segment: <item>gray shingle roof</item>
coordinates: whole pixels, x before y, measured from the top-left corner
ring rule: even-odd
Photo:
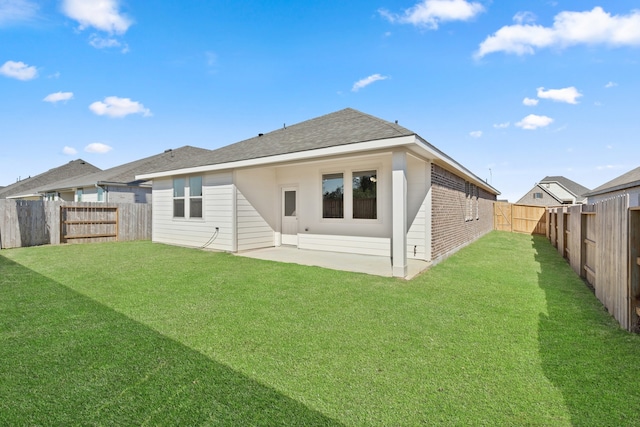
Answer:
[[[462,172],[494,194],[500,194],[498,191],[440,150],[423,139],[416,133],[395,123],[392,123],[350,108],[345,109],[263,134],[211,151],[208,155],[204,155],[190,165],[186,166],[185,170],[201,167],[231,167],[234,162],[269,158],[281,155],[313,151],[328,148],[360,143],[386,140],[403,137],[412,137],[427,149],[436,153],[436,157],[445,164]],[[166,176],[177,170],[173,167],[156,171],[156,176]]]
[[[596,188],[587,194],[591,196],[595,195],[621,190],[632,187],[640,186],[640,166]]]
[[[81,159],[77,159],[66,164],[52,169],[46,172],[40,174],[20,181],[5,187],[0,190],[0,198],[5,198],[13,196],[17,196],[28,195],[37,193],[37,189],[39,188],[61,180],[87,175],[102,170],[95,166]]]
[[[350,108],[342,110],[279,129],[211,151],[208,155],[203,155],[189,166],[193,167],[218,164],[319,149],[342,145],[410,135],[415,133],[397,124],[388,122]],[[172,167],[158,172],[176,169]]]
[[[590,190],[587,188],[563,176],[548,176],[541,180],[540,184],[544,183],[553,182],[557,182],[568,190],[575,195],[581,197],[585,197]]]
[[[211,153],[211,150],[204,149],[190,146],[185,146],[180,148],[166,151],[162,153],[84,176],[60,181],[52,183],[39,189],[42,192],[81,187],[93,186],[98,183],[115,183],[136,186],[145,182],[136,180],[135,176],[140,174],[151,173],[160,171],[178,169],[191,166],[202,157]]]

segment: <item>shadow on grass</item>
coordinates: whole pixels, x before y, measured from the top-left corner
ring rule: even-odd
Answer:
[[[339,426],[338,422],[292,399],[194,351],[84,296],[5,258],[0,254],[0,382],[0,425],[306,425]]]
[[[546,295],[547,313],[541,313],[539,321],[539,350],[545,375],[562,393],[574,425],[618,426],[640,426],[640,385],[637,373],[640,363],[640,337],[622,330],[569,265],[543,236],[534,236],[532,242],[540,266],[539,285]]]

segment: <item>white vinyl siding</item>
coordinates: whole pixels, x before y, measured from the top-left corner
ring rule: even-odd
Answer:
[[[229,251],[233,250],[234,223],[233,218],[233,187],[230,173],[206,175],[203,178],[203,220],[193,221],[181,218],[173,218],[173,182],[171,178],[154,180],[153,215],[153,241],[163,243],[194,247],[201,247],[209,243],[206,248]]]
[[[236,207],[237,217],[238,251],[274,246],[274,232],[267,222],[250,203],[240,191],[237,191],[237,203]]]
[[[407,177],[407,255],[408,259],[427,259],[427,247],[431,241],[427,242],[428,227],[430,227],[430,222],[428,222],[429,209],[428,194],[430,186],[430,165],[422,161],[409,156],[408,158]]]

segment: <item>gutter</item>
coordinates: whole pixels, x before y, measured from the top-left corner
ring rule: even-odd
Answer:
[[[635,181],[633,182],[625,183],[595,191],[592,191],[585,194],[585,196],[594,196],[603,194],[611,192],[619,191],[635,187],[640,186],[640,181]]]
[[[137,180],[149,180],[162,177],[220,171],[248,167],[266,166],[275,164],[318,159],[331,156],[356,154],[363,151],[383,150],[394,149],[404,147],[423,155],[426,151],[426,157],[437,160],[466,177],[486,190],[496,195],[502,194],[500,192],[445,154],[415,134],[398,137],[339,145],[335,146],[255,158],[193,167],[189,167],[173,170],[136,175]]]

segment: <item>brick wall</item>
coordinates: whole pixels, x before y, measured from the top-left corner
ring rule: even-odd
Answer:
[[[496,196],[478,187],[473,186],[462,178],[432,163],[432,260],[437,261],[447,256],[456,250],[480,237],[493,229],[493,203],[496,199]]]

